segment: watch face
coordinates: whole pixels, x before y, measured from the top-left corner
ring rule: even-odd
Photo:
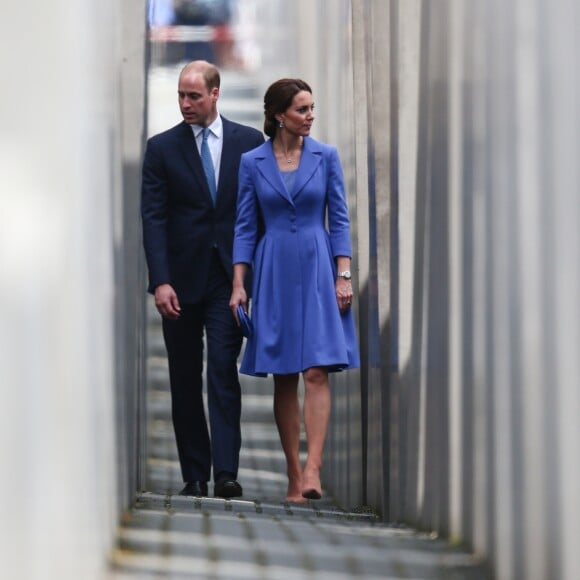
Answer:
[[[339,272],[339,276],[344,278],[348,280],[351,279],[351,272],[349,271]]]

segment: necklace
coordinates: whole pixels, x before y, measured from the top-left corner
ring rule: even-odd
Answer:
[[[277,157],[279,157],[284,158],[287,164],[291,164],[295,163],[293,158],[295,150],[290,150],[284,153],[281,149],[276,152],[275,152]]]
[[[292,164],[293,162],[293,155],[290,151],[286,153],[282,152],[283,151],[279,151],[275,153],[277,157],[282,158],[288,163],[286,164]]]

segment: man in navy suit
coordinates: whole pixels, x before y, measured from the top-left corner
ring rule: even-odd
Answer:
[[[154,293],[156,306],[163,318],[163,333],[168,356],[172,404],[172,416],[184,485],[181,495],[207,496],[211,470],[214,477],[214,495],[220,497],[240,497],[243,491],[237,480],[241,442],[240,424],[241,392],[237,369],[237,361],[243,338],[229,307],[232,283],[232,250],[238,183],[238,171],[241,155],[265,142],[260,131],[230,121],[219,114],[217,104],[220,92],[220,75],[216,67],[206,61],[194,61],[183,67],[178,80],[178,100],[184,122],[149,139],[143,164],[142,185],[142,216],[144,245],[149,273],[149,292]],[[202,396],[204,329],[207,347],[207,390],[210,430],[207,425]]]

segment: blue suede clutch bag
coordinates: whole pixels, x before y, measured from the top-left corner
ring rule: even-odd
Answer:
[[[240,323],[240,327],[243,335],[246,337],[251,337],[253,334],[253,325],[251,320],[241,304],[239,304],[237,310],[238,318]]]

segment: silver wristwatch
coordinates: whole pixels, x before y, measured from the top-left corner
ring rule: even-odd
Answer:
[[[341,277],[345,279],[346,280],[351,280],[351,274],[350,270],[344,270],[346,271],[338,272],[336,276]]]

